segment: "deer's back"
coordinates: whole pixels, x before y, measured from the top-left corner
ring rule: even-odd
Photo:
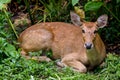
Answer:
[[[44,32],[44,36],[49,37],[50,39],[50,40],[48,39],[49,42],[51,40],[52,41],[51,48],[53,52],[55,58],[61,57],[65,55],[73,52],[76,52],[81,53],[79,52],[84,50],[84,47],[82,35],[81,28],[77,26],[75,26],[71,24],[60,22],[45,22],[47,23],[42,23],[34,25],[30,27],[24,31],[20,34],[19,42],[21,42],[26,41],[26,42],[30,40],[31,37],[31,39],[35,38],[34,39],[36,38],[35,42],[34,40],[33,43],[38,41],[40,40],[36,40],[42,37],[39,37],[40,33],[38,35],[34,35],[34,32],[37,32],[39,29],[40,31],[43,30],[50,32],[48,33]],[[29,35],[30,37],[30,38],[26,38],[25,34],[26,35]],[[39,43],[37,44],[43,44],[41,43],[37,42]],[[36,45],[35,47],[37,47]]]

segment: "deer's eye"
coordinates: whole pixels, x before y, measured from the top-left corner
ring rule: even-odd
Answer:
[[[85,30],[82,30],[82,33],[85,33]]]
[[[95,30],[94,33],[95,34],[99,31]]]

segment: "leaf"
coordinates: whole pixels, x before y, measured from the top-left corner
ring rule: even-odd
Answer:
[[[5,48],[5,54],[10,57],[18,58],[19,57],[19,53],[18,53],[13,45],[9,44],[7,44],[7,46]]]
[[[1,37],[0,38],[0,49],[3,49],[6,45],[7,43],[5,39]]]
[[[85,17],[85,11],[84,13],[83,9],[81,9],[75,6],[74,8],[75,12],[79,15],[81,19],[84,19]]]
[[[6,8],[6,6],[4,4],[0,3],[0,10],[3,10],[1,9]]]
[[[117,0],[117,4],[120,3],[120,0]]]
[[[0,0],[0,10],[3,10],[1,9],[6,8],[6,4],[11,2],[11,0]]]
[[[88,1],[90,2],[86,3],[84,7],[85,11],[95,11],[99,9],[103,4],[103,2],[93,1]]]
[[[0,3],[6,4],[11,2],[11,0],[0,0]]]
[[[78,0],[72,0],[72,4],[73,6],[75,5],[80,1]]]

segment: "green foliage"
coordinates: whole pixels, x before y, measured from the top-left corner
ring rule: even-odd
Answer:
[[[56,0],[58,1],[54,0],[50,0],[46,1],[44,0],[40,0],[40,1],[44,6],[45,10],[44,8],[44,22],[47,21],[51,21],[49,22],[54,21],[63,21],[63,20],[67,22],[67,20],[69,12],[70,2],[66,0]]]
[[[7,24],[6,18],[3,12],[0,12],[0,63],[1,61],[2,60],[8,57],[10,57],[16,59],[20,57],[18,56],[20,56],[18,51],[16,50],[15,45],[10,44],[16,41],[11,41],[15,39],[13,37],[14,35],[12,33],[11,29],[10,29],[6,26]]]
[[[6,79],[7,80],[28,80],[32,79],[33,80],[41,80],[39,79],[44,80],[80,80],[78,79],[85,80],[119,80],[120,78],[120,57],[112,54],[108,54],[107,58],[105,60],[105,64],[102,68],[100,67],[99,67],[93,71],[92,72],[88,72],[85,74],[80,74],[82,73],[72,71],[71,68],[61,68],[57,67],[54,61],[47,63],[46,62],[42,62],[40,63],[33,60],[27,60],[23,58],[19,58],[18,60],[11,59],[9,58],[4,60],[3,59],[1,64],[0,67],[0,80]]]
[[[11,21],[7,12],[7,4],[11,2],[11,0],[1,0],[0,3],[0,10],[2,10],[3,11],[6,18],[9,24],[17,38],[18,38],[17,32],[16,31],[12,23],[12,21]]]
[[[27,8],[27,10],[29,14],[32,25],[34,24],[34,23],[31,11],[30,10],[30,1],[28,0],[24,0],[24,2]],[[18,0],[19,4],[21,1],[22,0]]]
[[[80,0],[72,0],[72,5],[75,6],[79,1]]]
[[[86,3],[84,7],[85,11],[97,11],[103,4],[103,2],[94,1],[90,1]]]
[[[11,31],[6,25],[7,23],[7,19],[3,12],[0,12],[0,80],[44,80],[80,80],[78,79],[85,80],[120,80],[120,56],[119,56],[112,54],[108,54],[107,58],[105,60],[105,64],[102,68],[100,67],[96,67],[98,68],[91,72],[87,72],[86,74],[82,74],[77,72],[72,71],[71,68],[60,68],[57,66],[56,65],[56,61],[52,61],[48,63],[44,62],[40,62],[42,63],[32,60],[27,60],[24,58],[20,57],[19,51],[14,43],[15,41],[15,37],[13,33]],[[85,3],[85,1],[83,1],[85,4],[83,5],[86,12],[86,17],[88,20],[92,20],[96,18],[102,14],[108,14],[110,18],[109,23],[109,27],[102,30],[103,31],[100,30],[101,35],[106,35],[104,40],[111,42],[116,40],[120,42],[120,38],[117,36],[120,36],[120,30],[119,25],[120,27],[119,21],[120,17],[119,15],[120,9],[119,11],[120,5],[120,0],[113,1],[111,0],[112,1],[108,3],[102,2],[96,2],[98,3],[93,2],[89,2]],[[65,0],[57,0],[59,1],[53,0],[48,0],[46,1],[44,0],[39,1],[42,3],[44,8],[42,12],[39,14],[43,14],[44,11],[44,21],[61,21],[68,22],[70,21],[68,17],[69,17],[69,12],[71,9],[71,0],[69,1]],[[78,2],[78,0],[72,0],[72,5],[76,5]],[[49,57],[51,57],[52,53],[51,52],[47,52]],[[3,1],[10,1],[8,0],[1,0],[0,2]],[[41,18],[43,22],[43,17],[39,16]],[[66,5],[65,2],[63,1],[67,1]],[[19,2],[22,0],[18,0]],[[4,6],[2,5],[0,4],[0,6]],[[3,8],[1,7],[0,7],[1,9]]]
[[[19,58],[20,56],[18,52],[15,47],[16,46],[14,46],[6,41],[4,38],[0,37],[0,51],[1,57],[0,57],[1,59],[3,55],[6,55],[8,57],[15,58]]]
[[[2,8],[7,8],[5,4],[10,3],[11,0],[0,0],[0,10],[4,9]]]
[[[117,4],[120,3],[120,0],[117,0]]]
[[[0,0],[0,3],[6,4],[11,2],[11,0]]]
[[[4,51],[5,53],[8,57],[19,58],[20,56],[18,52],[18,50],[17,52],[15,47],[16,46],[14,46],[10,44],[6,44],[5,50]]]
[[[0,12],[0,30],[2,30],[4,26],[6,23],[5,16],[3,12]],[[1,32],[2,31],[0,31],[0,32]]]
[[[36,22],[45,22],[49,21],[47,22],[56,21],[63,21],[68,22],[68,19],[71,6],[71,1],[67,0],[46,0],[48,1],[44,0],[39,0],[33,1],[35,3],[32,3],[32,1],[31,2],[28,0],[24,0],[24,2],[27,8],[27,13],[28,11],[30,19],[33,25],[34,22],[35,24],[35,20],[40,20]],[[37,6],[33,9],[30,8],[30,5],[34,5]],[[17,1],[20,3],[21,1],[22,0]]]
[[[108,43],[115,43],[119,41],[120,41],[120,27],[119,29],[120,25],[119,22],[120,24],[120,18],[119,14],[120,10],[120,4],[119,4],[115,1],[112,0],[111,2],[105,4],[99,11],[100,12],[96,14],[104,13],[108,14],[109,18],[109,20],[107,29],[103,29],[103,32],[100,34],[102,35],[104,40]]]

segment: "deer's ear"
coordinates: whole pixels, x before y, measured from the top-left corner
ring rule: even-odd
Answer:
[[[99,28],[102,28],[106,26],[107,25],[108,17],[107,15],[104,15],[100,16],[97,20],[97,24]]]
[[[80,22],[80,17],[75,13],[71,11],[70,14],[71,18],[71,22],[75,25],[77,26],[81,26],[82,24],[81,20]]]

